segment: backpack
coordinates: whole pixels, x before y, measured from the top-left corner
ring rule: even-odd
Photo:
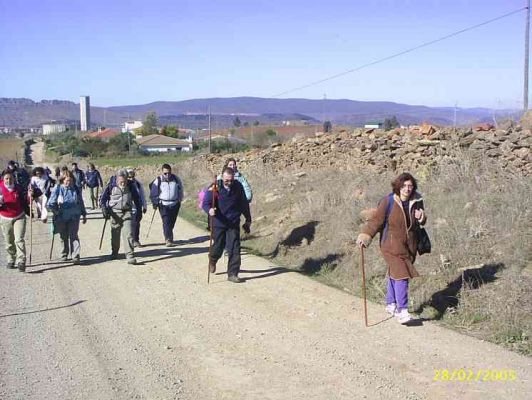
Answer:
[[[417,248],[416,248],[418,255],[421,255],[431,253],[431,242],[427,232],[423,227],[416,223],[417,227],[415,231],[417,242]],[[381,245],[387,233],[388,225],[388,220],[393,204],[393,192],[388,197],[388,203],[385,215],[385,219],[384,222],[380,237],[380,243]]]
[[[210,184],[203,188],[198,192],[198,201],[197,205],[200,210],[203,210],[203,207],[202,207],[204,199],[208,190],[213,186],[213,183],[210,183]],[[217,187],[220,187],[220,183],[217,179],[217,184],[216,182]],[[214,196],[214,201],[216,201],[216,199]]]

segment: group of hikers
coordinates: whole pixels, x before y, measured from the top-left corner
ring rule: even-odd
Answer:
[[[134,168],[119,169],[105,186],[101,175],[92,163],[84,173],[75,162],[70,170],[66,167],[56,168],[54,179],[49,168],[35,167],[31,176],[11,160],[3,172],[0,182],[0,223],[4,239],[7,258],[6,268],[26,270],[26,251],[25,247],[26,215],[33,215],[33,202],[36,210],[36,217],[46,224],[52,212],[53,233],[58,233],[61,241],[61,260],[66,261],[71,257],[73,264],[80,264],[79,224],[87,222],[87,213],[83,197],[83,189],[88,188],[92,209],[100,208],[104,219],[111,221],[111,259],[118,259],[121,243],[128,264],[137,265],[134,249],[142,246],[140,242],[140,223],[148,207],[142,183],[137,179]],[[419,250],[419,231],[426,222],[423,200],[417,189],[417,182],[410,173],[401,173],[392,183],[392,192],[383,198],[355,242],[362,248],[369,246],[373,237],[380,232],[380,246],[383,257],[388,267],[387,278],[386,311],[394,315],[402,325],[412,320],[408,310],[408,292],[409,280],[419,275],[413,265]],[[225,163],[221,173],[214,182],[201,192],[199,206],[207,214],[211,233],[211,244],[208,255],[210,272],[215,273],[217,262],[225,251],[228,257],[227,280],[236,283],[244,282],[239,276],[241,261],[240,233],[242,229],[249,234],[252,221],[250,209],[250,203],[253,197],[250,185],[238,170],[236,159],[230,158]],[[174,229],[184,195],[183,183],[168,164],[163,164],[160,175],[149,184],[149,196],[154,212],[159,211],[166,247],[174,247]],[[242,215],[245,223],[240,226]]]

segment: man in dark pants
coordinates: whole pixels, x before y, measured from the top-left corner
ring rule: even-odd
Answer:
[[[249,205],[242,184],[234,179],[234,172],[231,168],[225,167],[222,173],[222,179],[217,181],[217,187],[211,186],[204,197],[202,208],[208,215],[213,217],[213,226],[210,228],[214,230],[214,242],[209,255],[209,267],[212,274],[216,271],[216,264],[223,252],[224,248],[228,250],[228,280],[235,283],[240,283],[244,281],[238,277],[241,265],[240,242],[240,218],[243,213],[245,220],[243,228],[246,233],[249,233],[251,224],[251,217]]]
[[[75,186],[76,186],[81,190],[83,190],[86,184],[85,176],[84,172],[80,169],[79,170],[78,165],[75,161],[71,164],[72,166],[72,174],[74,175],[75,181]]]
[[[171,168],[169,164],[163,164],[162,169],[162,175],[156,178],[150,185],[150,197],[154,209],[159,209],[163,225],[163,231],[167,247],[174,247],[173,236],[173,231],[183,197],[183,185],[179,177],[171,173]]]
[[[137,180],[135,176],[136,174],[134,168],[127,168],[128,175],[128,179],[136,188],[139,195],[142,210],[138,209],[134,207],[132,211],[132,225],[133,247],[142,247],[140,240],[140,223],[144,214],[147,212],[147,206],[143,187],[140,181]]]

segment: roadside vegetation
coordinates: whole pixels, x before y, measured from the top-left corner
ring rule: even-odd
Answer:
[[[429,217],[428,228],[433,244],[432,254],[419,257],[415,265],[422,276],[411,281],[410,309],[426,320],[433,320],[464,333],[500,344],[525,355],[531,355],[532,295],[532,182],[526,177],[509,173],[492,162],[472,161],[466,153],[461,161],[447,162],[417,174]],[[361,294],[361,280],[358,250],[354,241],[364,221],[364,211],[376,206],[380,198],[390,192],[390,183],[395,174],[375,174],[368,170],[356,173],[325,168],[319,170],[274,172],[270,164],[255,163],[253,169],[242,171],[254,189],[252,234],[243,239],[244,249],[269,257],[279,264],[290,267],[330,285],[357,295]],[[205,226],[205,214],[197,208],[197,192],[212,180],[213,173],[221,168],[222,158],[215,161],[205,157],[188,160],[179,166],[179,173],[184,180],[188,199],[183,205],[183,216],[201,226]],[[381,304],[384,300],[386,267],[378,249],[378,237],[366,253],[366,273],[368,298]]]

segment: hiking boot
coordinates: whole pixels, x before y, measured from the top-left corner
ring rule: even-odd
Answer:
[[[175,243],[174,245],[173,241],[169,240],[166,240],[166,247],[175,247]]]
[[[9,269],[15,269],[15,263],[13,262],[9,262],[6,264],[6,268]]]
[[[26,268],[26,267],[25,263],[21,262],[17,264],[18,270],[21,272],[25,272]]]
[[[405,324],[412,320],[412,318],[407,309],[403,309],[400,311],[395,313],[396,318],[397,318],[399,323],[404,324]]]
[[[42,222],[45,224],[49,221],[47,220],[49,219],[45,218],[41,220],[43,221]]]
[[[62,256],[60,259],[60,261],[64,262],[68,261],[68,257],[66,256]]]
[[[133,247],[137,248],[138,246],[138,248],[142,247],[141,243],[138,241],[134,241],[133,243]]]
[[[118,259],[118,253],[112,253],[110,256],[110,260],[114,260]]]
[[[73,265],[80,265],[80,258],[78,257],[74,257],[76,258],[73,258],[72,263],[73,261]]]
[[[127,264],[132,265],[137,265],[138,262],[137,262],[136,258],[132,257],[134,258],[128,258],[127,263]]]
[[[244,280],[235,275],[230,275],[227,280],[234,283],[243,283],[244,281]]]
[[[396,303],[391,303],[386,305],[385,309],[387,313],[393,316],[394,314],[395,316],[396,308]]]
[[[216,271],[216,262],[210,261],[209,262],[209,269],[210,273],[215,273]]]

